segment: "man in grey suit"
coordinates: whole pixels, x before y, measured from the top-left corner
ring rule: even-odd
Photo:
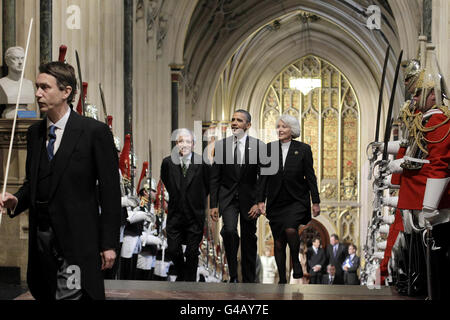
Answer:
[[[326,248],[326,258],[327,264],[331,264],[331,265],[335,266],[337,276],[341,279],[343,279],[343,272],[342,265],[347,255],[348,250],[345,245],[339,242],[339,237],[335,234],[330,235],[330,244]]]
[[[344,284],[347,285],[359,285],[360,281],[357,274],[357,271],[360,265],[360,259],[356,254],[357,247],[353,244],[350,244],[348,248],[348,254],[343,264],[342,263],[342,268],[344,271]]]

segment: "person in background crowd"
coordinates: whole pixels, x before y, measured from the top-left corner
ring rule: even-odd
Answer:
[[[357,247],[353,244],[350,244],[348,248],[348,254],[343,264],[342,263],[342,268],[344,271],[344,284],[349,285],[359,285],[360,283],[358,276],[357,271],[360,265],[360,259],[356,254]]]
[[[319,238],[314,238],[312,242],[312,246],[308,249],[307,258],[308,264],[308,268],[310,275],[310,284],[320,284],[322,280],[322,275],[323,273],[322,268],[325,263],[325,259],[326,259],[324,250],[320,247],[321,241]]]

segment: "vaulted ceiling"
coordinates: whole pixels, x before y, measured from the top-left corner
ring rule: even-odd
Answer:
[[[190,20],[184,47],[185,77],[187,85],[187,100],[192,103],[195,116],[206,119],[210,116],[217,83],[225,68],[231,61],[233,70],[230,70],[229,91],[231,104],[236,107],[257,108],[263,92],[276,74],[293,61],[307,54],[314,54],[332,62],[348,77],[351,83],[357,83],[357,91],[367,96],[365,105],[372,105],[378,92],[379,81],[386,48],[389,42],[392,48],[387,78],[388,87],[392,81],[397,57],[401,49],[407,49],[404,58],[410,58],[416,47],[402,48],[407,42],[401,34],[405,33],[402,29],[409,28],[400,16],[400,12],[404,17],[417,4],[415,0],[409,1],[410,9],[405,1],[365,0],[360,1],[344,0],[287,0],[283,1],[267,0],[199,0]],[[381,30],[367,28],[367,21],[370,15],[365,12],[370,5],[377,5],[381,12]],[[315,15],[320,19],[304,24],[298,16],[305,12]],[[413,31],[412,40],[417,38],[418,23]],[[402,97],[400,88],[399,101]]]

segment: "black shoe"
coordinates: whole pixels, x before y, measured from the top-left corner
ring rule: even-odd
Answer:
[[[238,281],[237,277],[231,277],[229,281],[229,283],[238,283]]]
[[[299,279],[303,277],[303,273],[302,268],[299,262],[298,265],[294,264],[293,267],[293,278],[295,279]]]
[[[287,280],[285,279],[281,280],[279,280],[278,284],[287,284]]]

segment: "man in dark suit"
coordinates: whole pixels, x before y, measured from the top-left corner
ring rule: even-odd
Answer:
[[[322,284],[343,284],[342,278],[341,278],[337,275],[335,266],[331,264],[330,263],[327,267],[327,274],[324,274],[322,277]]]
[[[348,251],[345,245],[344,245],[339,242],[339,237],[335,234],[330,235],[330,243],[326,249],[326,258],[327,264],[333,265],[335,267],[337,276],[341,279],[343,279],[343,272],[342,265],[344,261]]]
[[[194,144],[194,137],[191,131],[187,129],[179,129],[176,134],[176,146],[173,150],[172,155],[165,158],[162,163],[161,168],[161,178],[169,194],[168,212],[166,230],[168,242],[168,257],[173,261],[177,277],[177,281],[196,281],[198,262],[199,248],[203,235],[203,231],[207,198],[209,191],[209,168],[200,155],[192,152]],[[183,257],[182,244],[186,244],[186,248]]]
[[[231,126],[233,135],[216,143],[213,167],[211,172],[210,189],[211,193],[210,200],[210,214],[213,221],[218,221],[219,215],[219,209],[223,220],[223,226],[221,232],[223,238],[230,277],[230,282],[238,282],[237,275],[237,254],[240,240],[237,230],[238,221],[240,216],[241,254],[242,281],[246,283],[255,283],[257,245],[256,226],[257,219],[260,214],[257,204],[257,197],[260,185],[258,181],[261,169],[260,150],[266,147],[264,143],[248,135],[248,130],[251,126],[251,116],[246,110],[238,110],[232,115]]]
[[[344,284],[349,285],[359,285],[360,281],[357,274],[357,271],[360,265],[360,259],[356,254],[357,247],[353,244],[350,244],[348,248],[348,254],[342,266],[342,267],[344,271]]]
[[[324,250],[320,246],[320,238],[313,238],[312,246],[308,249],[307,253],[307,257],[308,271],[310,275],[310,284],[320,284],[322,281],[322,270],[325,263],[325,259],[326,259]]]
[[[70,104],[75,94],[76,80],[73,66],[58,62],[52,62],[40,66],[36,84],[36,97],[41,111],[47,114],[42,121],[31,126],[27,133],[26,179],[16,195],[7,194],[0,205],[9,209],[8,214],[13,218],[29,208],[29,252],[27,276],[28,286],[32,295],[37,299],[45,300],[64,299],[104,299],[105,295],[102,271],[113,266],[118,245],[121,209],[117,151],[115,149],[112,135],[107,125],[93,119],[83,117],[71,110]]]

